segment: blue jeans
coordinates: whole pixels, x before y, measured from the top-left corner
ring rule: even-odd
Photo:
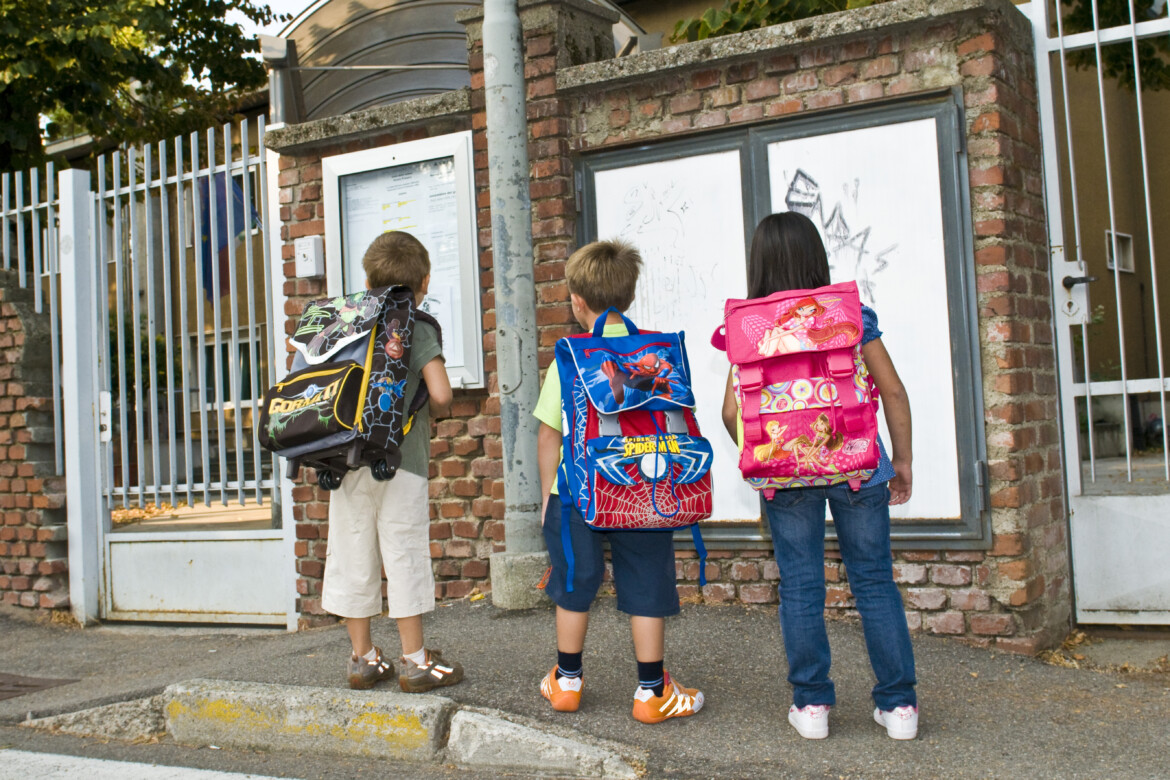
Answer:
[[[914,659],[901,596],[893,580],[888,497],[885,483],[854,492],[847,486],[778,490],[772,499],[761,502],[770,526],[780,575],[780,620],[796,707],[835,704],[835,688],[829,676],[831,657],[824,619],[825,595],[824,560],[825,502],[834,518],[840,549],[862,625],[870,662],[878,682],[871,692],[877,706],[886,711],[899,706],[916,705]]]

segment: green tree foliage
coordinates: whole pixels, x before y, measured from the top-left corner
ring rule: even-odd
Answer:
[[[868,6],[882,0],[726,0],[721,8],[710,7],[700,17],[684,19],[677,22],[671,37],[671,42],[694,41],[752,30],[776,24],[844,10]]]
[[[1165,36],[1138,41],[1138,60],[1143,91],[1170,89],[1170,40]],[[1123,44],[1113,44],[1102,47],[1102,75],[1115,79],[1122,85],[1132,90],[1136,85],[1132,43],[1127,41]],[[1127,0],[1097,0],[1098,24],[1100,29],[1131,24],[1131,3]],[[1069,34],[1094,30],[1092,0],[1073,0],[1063,20],[1065,33]],[[1153,0],[1132,0],[1132,19],[1139,23],[1163,17],[1166,10],[1155,11],[1161,4]],[[1068,55],[1070,64],[1079,69],[1091,69],[1097,66],[1096,52],[1092,49],[1073,52]]]
[[[231,114],[232,94],[259,87],[266,81],[263,66],[256,58],[245,56],[257,51],[255,39],[246,38],[238,25],[224,21],[229,11],[238,11],[256,24],[267,24],[275,18],[268,6],[248,0],[0,0],[0,171],[31,165],[42,159],[45,139],[84,131],[98,139],[121,142],[168,136],[208,126]]]

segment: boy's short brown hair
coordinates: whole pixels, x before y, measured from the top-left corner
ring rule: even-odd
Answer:
[[[416,293],[420,292],[423,281],[430,273],[429,254],[421,242],[411,234],[401,231],[390,231],[380,235],[371,242],[362,259],[362,265],[370,289],[395,285],[407,286]]]
[[[595,313],[601,313],[612,307],[620,311],[628,310],[633,301],[642,262],[640,254],[632,244],[620,239],[596,241],[577,249],[569,258],[565,267],[565,275],[570,293],[580,296],[588,308]]]

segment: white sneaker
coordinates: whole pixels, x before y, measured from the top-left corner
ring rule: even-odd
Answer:
[[[885,727],[890,738],[897,740],[910,740],[916,737],[918,725],[918,708],[914,706],[900,706],[891,711],[884,711],[879,708],[875,708],[874,715],[875,722]]]
[[[827,737],[829,732],[828,721],[830,706],[826,705],[808,705],[802,708],[798,708],[793,704],[789,708],[788,720],[803,738],[810,739],[823,739]]]

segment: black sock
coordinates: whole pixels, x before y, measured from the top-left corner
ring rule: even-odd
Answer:
[[[558,650],[558,667],[557,676],[561,678],[578,678],[582,676],[582,652],[568,653]]]
[[[663,695],[664,687],[664,671],[663,660],[652,662],[637,661],[639,683],[640,687],[645,688],[652,689],[655,696],[659,697]]]

